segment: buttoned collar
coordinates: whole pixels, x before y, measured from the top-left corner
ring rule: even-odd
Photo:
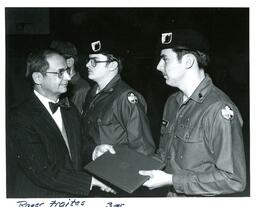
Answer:
[[[100,92],[100,93],[105,92],[113,92],[114,90],[114,88],[117,83],[121,78],[120,74],[118,74],[103,88]],[[92,90],[95,95],[96,93],[97,87],[97,83],[93,88]]]
[[[208,74],[207,73],[204,79],[203,79],[196,89],[189,98],[197,102],[202,103],[205,98],[207,95],[209,91],[212,87],[213,85],[212,80]],[[181,100],[183,100],[183,93],[180,92],[177,96],[176,99],[178,103],[181,103]]]

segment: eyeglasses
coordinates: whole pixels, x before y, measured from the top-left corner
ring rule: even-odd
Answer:
[[[58,79],[59,77],[60,79],[64,77],[64,73],[67,72],[70,76],[71,68],[67,67],[66,69],[60,69],[59,72],[55,72],[49,71],[43,72],[46,73],[54,74],[58,75]]]
[[[92,67],[96,67],[97,63],[111,62],[113,62],[113,60],[110,60],[100,61],[93,58],[89,58],[88,60],[87,58],[87,63],[90,63]]]

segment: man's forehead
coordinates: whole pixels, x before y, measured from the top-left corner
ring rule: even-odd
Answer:
[[[108,57],[106,55],[100,54],[89,54],[89,58],[93,58],[97,59],[95,58],[100,59],[105,59]]]
[[[62,56],[57,54],[53,54],[53,55],[47,57],[47,60],[49,64],[49,67],[53,69],[65,69],[67,66],[65,58]]]
[[[166,49],[162,49],[160,53],[160,56],[166,56],[171,55],[175,52],[171,49],[170,48]]]
[[[47,55],[47,57],[46,58],[49,63],[50,61],[53,62],[54,61],[55,62],[59,61],[57,62],[64,61],[65,61],[65,59],[62,55],[55,53],[54,53]]]

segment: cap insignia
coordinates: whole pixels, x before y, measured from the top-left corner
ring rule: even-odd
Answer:
[[[169,33],[162,33],[162,40],[161,38],[162,44],[167,44],[171,43],[172,39],[172,33],[171,32]]]
[[[101,43],[98,39],[98,41],[92,42],[91,45],[93,51],[96,52],[100,50],[101,48]]]

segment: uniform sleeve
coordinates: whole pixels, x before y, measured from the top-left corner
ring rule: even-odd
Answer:
[[[245,189],[246,181],[246,172],[244,150],[242,131],[242,119],[238,110],[236,107],[229,104],[219,103],[211,106],[211,110],[206,114],[204,126],[205,135],[208,143],[209,150],[212,154],[213,160],[215,164],[215,169],[213,170],[202,172],[186,172],[182,174],[175,174],[173,177],[173,186],[177,192],[193,195],[212,195],[233,193],[242,191]]]
[[[148,119],[146,113],[146,102],[142,96],[132,91],[125,91],[120,97],[117,104],[117,107],[114,113],[115,113],[126,132],[128,141],[130,147],[144,154],[149,155],[155,152],[155,145],[152,136]]]
[[[66,169],[63,167],[59,167],[59,166],[56,160],[50,160],[47,154],[45,145],[40,138],[36,130],[28,120],[20,117],[20,116],[11,117],[11,121],[9,122],[10,132],[10,142],[12,147],[12,151],[15,156],[19,166],[24,172],[29,179],[36,185],[43,188],[54,191],[59,192],[82,196],[85,196],[89,194],[91,182],[91,176],[83,172],[80,172],[73,169]]]

